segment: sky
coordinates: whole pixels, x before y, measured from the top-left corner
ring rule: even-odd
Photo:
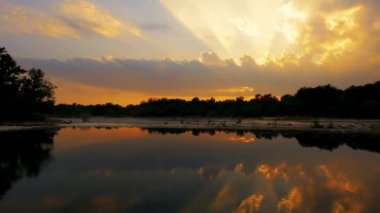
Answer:
[[[196,96],[202,98],[230,99],[239,96],[250,98],[259,93],[270,93],[277,96],[295,93],[300,87],[331,84],[343,89],[349,86],[375,82],[380,79],[380,1],[374,0],[180,0],[0,0],[0,46],[4,46],[20,65],[27,69],[34,67],[42,69],[57,87],[55,100],[59,103],[74,103],[89,104],[113,102],[124,105],[138,103],[143,100],[162,97],[191,99]]]

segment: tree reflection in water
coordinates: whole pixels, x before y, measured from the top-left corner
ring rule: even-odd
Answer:
[[[38,129],[32,130],[18,131],[17,133],[10,131],[0,132],[0,199],[2,199],[5,194],[12,186],[17,181],[24,177],[31,177],[36,176],[40,173],[41,169],[51,158],[51,151],[53,147],[53,139],[57,132],[57,129]]]
[[[332,151],[340,147],[341,146],[345,145],[355,150],[365,150],[373,152],[380,153],[380,134],[376,133],[371,134],[365,133],[351,133],[325,132],[314,132],[292,131],[277,131],[255,130],[227,130],[223,129],[218,131],[226,133],[231,133],[241,137],[248,133],[254,134],[257,139],[267,139],[271,140],[280,136],[287,138],[295,138],[301,146],[306,147],[316,147],[320,149]],[[209,129],[181,129],[159,128],[142,128],[143,131],[146,131],[150,134],[177,134],[175,135],[183,134],[187,132],[191,132],[193,136],[198,136],[200,134],[205,134],[214,135],[217,130]]]

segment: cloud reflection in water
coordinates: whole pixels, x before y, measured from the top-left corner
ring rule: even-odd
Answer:
[[[378,164],[380,156],[375,145],[376,137],[372,136],[333,135],[302,133],[248,131],[244,132],[196,130],[197,134],[187,131],[171,131],[167,134],[158,134],[161,130],[143,130],[131,128],[107,129],[73,129],[68,128],[60,130],[54,139],[53,159],[38,176],[27,181],[21,180],[11,188],[0,202],[0,211],[27,211],[44,212],[49,211],[92,212],[105,209],[109,212],[127,211],[138,212],[149,212],[159,209],[166,212],[343,212],[370,212],[380,208],[375,198],[379,196],[380,189],[378,185]],[[255,138],[255,143],[238,143],[231,141],[231,137],[239,137]],[[337,145],[332,149],[324,147],[331,147],[334,137]],[[363,149],[358,151],[348,147]],[[303,146],[320,148],[304,148]],[[355,139],[361,139],[361,144]],[[322,141],[319,145],[317,139]]]

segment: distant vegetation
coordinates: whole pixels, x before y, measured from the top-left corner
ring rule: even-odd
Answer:
[[[55,87],[52,83],[45,79],[44,73],[39,69],[35,69],[25,70],[20,67],[7,52],[4,47],[0,47],[0,98],[1,102],[0,121],[28,120],[43,119],[45,114],[53,111],[54,107],[54,89]]]
[[[87,106],[76,104],[69,105],[65,104],[57,105],[55,113],[57,116],[68,117],[80,117],[84,115],[119,117],[123,116],[142,117],[251,117],[274,116],[299,116],[322,117],[353,118],[380,118],[380,81],[362,86],[352,86],[344,90],[338,89],[330,85],[320,86],[313,88],[306,87],[299,89],[295,95],[284,95],[279,99],[269,94],[263,95],[257,94],[252,100],[246,100],[242,97],[239,97],[234,100],[217,101],[213,98],[206,100],[201,100],[196,97],[189,101],[178,99],[151,99],[144,101],[138,105],[129,105],[125,107],[110,103],[102,105],[91,105]]]

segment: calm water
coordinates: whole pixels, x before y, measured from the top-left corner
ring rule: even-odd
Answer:
[[[76,129],[66,128],[59,130],[40,130],[0,133],[0,212],[278,212],[378,212],[380,208],[380,139],[376,136],[286,132],[282,133],[253,131],[241,132],[195,131],[127,128],[109,129]]]

